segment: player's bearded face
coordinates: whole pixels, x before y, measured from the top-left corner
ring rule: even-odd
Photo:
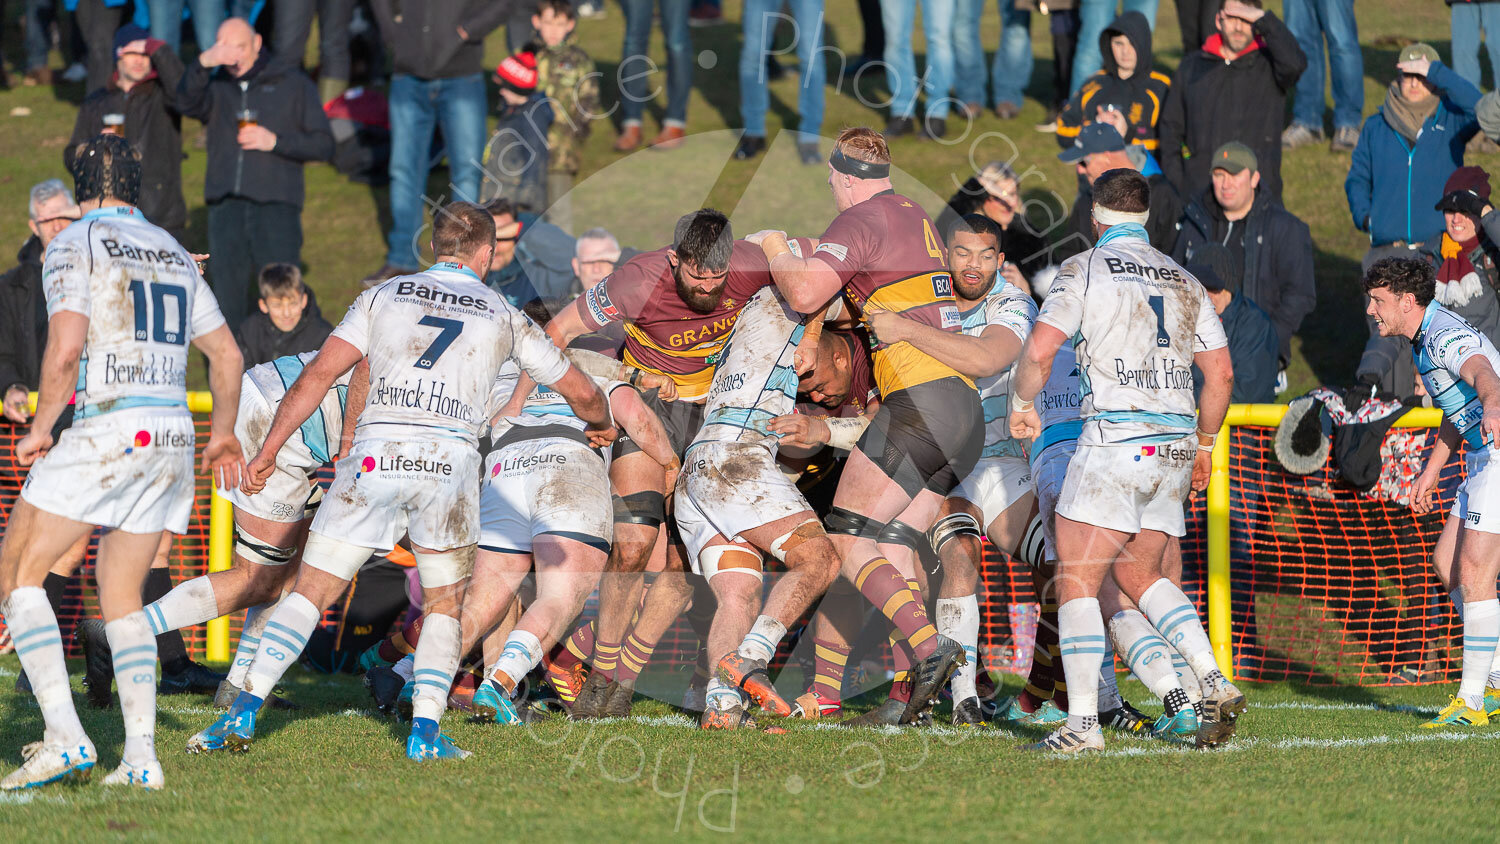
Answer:
[[[704,270],[693,266],[682,260],[674,260],[673,265],[673,274],[677,292],[682,301],[692,310],[698,313],[710,313],[719,307],[727,281],[727,268],[717,272]]]
[[[993,237],[969,232],[955,232],[949,248],[949,263],[955,289],[960,298],[971,301],[982,298],[991,288],[996,280],[999,267],[1003,256],[997,248]]]
[[[1388,288],[1377,288],[1369,292],[1369,301],[1366,311],[1368,315],[1374,318],[1380,336],[1400,336],[1407,335],[1405,328],[1407,314],[1402,306],[1403,297],[1398,297]]]

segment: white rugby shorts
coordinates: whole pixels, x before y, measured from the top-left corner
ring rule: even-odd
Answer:
[[[505,553],[531,553],[535,536],[546,534],[579,541],[608,553],[612,540],[613,510],[608,473],[602,456],[581,443],[556,436],[514,442],[491,453],[485,463],[480,498],[480,549]]]
[[[792,481],[783,474],[771,452],[762,445],[713,441],[694,445],[687,453],[683,470],[678,480],[674,502],[676,522],[694,572],[707,578],[717,572],[704,569],[702,552],[717,535],[729,540],[742,541],[739,534],[783,518],[811,511],[810,506]]]
[[[299,431],[294,433],[276,455],[275,468],[261,491],[248,496],[237,486],[228,490],[216,490],[217,494],[231,502],[237,510],[265,520],[281,523],[295,523],[312,516],[315,508],[309,506],[316,487],[313,477],[323,464],[315,458],[305,444]],[[242,384],[240,404],[236,418],[235,433],[247,463],[258,454],[269,431],[275,410],[248,378]]]
[[[1500,461],[1495,461],[1490,448],[1470,448],[1465,455],[1467,477],[1457,492],[1450,514],[1461,519],[1463,529],[1492,534],[1500,534]]]
[[[476,544],[479,528],[479,453],[473,445],[454,440],[397,441],[371,438],[355,441],[348,455],[335,465],[335,479],[314,516],[310,531],[332,540],[387,553],[405,532],[414,544],[439,553]]]
[[[982,527],[987,528],[1005,511],[1032,491],[1031,469],[1024,456],[984,458],[978,461],[971,472],[961,480],[949,496],[962,498],[977,506],[982,512]]]
[[[1132,534],[1153,529],[1179,538],[1185,533],[1184,505],[1191,486],[1191,477],[1197,442],[1191,435],[1168,443],[1152,445],[1078,445],[1069,466],[1056,507],[1057,514],[1074,521]]]

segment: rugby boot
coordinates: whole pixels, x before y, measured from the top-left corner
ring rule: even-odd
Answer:
[[[436,733],[429,738],[419,734],[418,730],[415,726],[406,743],[406,754],[411,761],[422,762],[449,759],[466,759],[472,756],[471,752],[462,749],[455,745],[450,737],[442,733]]]
[[[1238,718],[1247,710],[1247,703],[1243,694],[1233,685],[1216,672],[1211,672],[1209,680],[1210,689],[1206,689],[1202,701],[1203,706],[1199,734],[1199,747],[1217,747],[1227,742],[1236,732]]]
[[[158,686],[158,695],[189,694],[215,694],[219,684],[227,678],[226,674],[214,671],[198,662],[189,661],[181,671],[167,672],[164,667]]]
[[[1021,750],[1049,752],[1066,755],[1081,755],[1085,753],[1103,751],[1104,743],[1100,729],[1096,726],[1089,730],[1077,731],[1064,724],[1047,737],[1038,742],[1021,746]]]
[[[728,708],[707,707],[700,717],[700,728],[706,730],[720,730],[751,729],[773,734],[786,734],[785,728],[777,726],[760,727],[753,717],[746,711],[743,705],[737,703]]]
[[[1489,722],[1488,714],[1482,709],[1478,710],[1469,708],[1466,702],[1461,698],[1455,695],[1450,698],[1450,702],[1431,720],[1419,726],[1425,729],[1435,729],[1441,727],[1467,727],[1486,726]]]
[[[226,678],[220,682],[215,693],[213,704],[214,708],[227,711],[242,690]],[[273,709],[290,710],[300,709],[300,705],[286,699],[274,691],[267,696],[262,706],[262,711],[268,707]],[[366,687],[370,686],[368,677],[366,677]]]
[[[403,689],[405,682],[390,666],[381,666],[365,672],[364,683],[375,704],[377,712],[387,716],[396,714],[396,702]]]
[[[965,699],[954,704],[952,712],[952,722],[953,726],[972,727],[980,727],[988,724],[981,709],[979,698],[976,696]]]
[[[1142,736],[1153,730],[1153,721],[1134,707],[1127,701],[1122,700],[1120,707],[1098,713],[1101,725],[1132,735]]]
[[[716,667],[716,674],[721,682],[740,689],[750,696],[751,700],[765,711],[781,717],[786,717],[792,714],[792,707],[777,692],[768,675],[767,664],[764,660],[753,660],[736,653],[730,653],[721,658]]]
[[[237,715],[227,713],[220,717],[214,724],[190,738],[186,748],[187,752],[195,754],[227,750],[235,753],[248,751],[254,738],[256,711],[246,711]]]
[[[497,723],[505,725],[519,725],[523,723],[515,705],[500,683],[492,679],[485,679],[475,691],[472,701],[474,714],[470,721],[476,723]]]
[[[613,718],[628,718],[631,713],[634,694],[633,685],[628,685],[612,680],[606,688],[604,703],[601,712],[602,717]]]
[[[1216,745],[1206,743],[1202,727],[1196,712],[1192,707],[1184,707],[1170,717],[1164,714],[1154,722],[1151,732],[1152,736],[1172,743],[1189,744],[1201,747],[1211,747]]]
[[[789,717],[806,720],[820,720],[825,714],[824,705],[817,695],[810,691],[798,697],[791,703],[792,711]],[[836,715],[838,709],[838,703],[833,703],[831,712]]]
[[[12,791],[38,787],[56,782],[86,782],[89,778],[96,761],[94,746],[86,736],[78,741],[68,744],[40,741],[31,743],[22,748],[23,764],[17,769],[0,781],[0,791]]]
[[[156,791],[164,788],[165,780],[159,760],[153,759],[147,765],[135,765],[123,760],[116,769],[102,780],[102,785],[107,786],[121,785],[138,788],[149,791]]]
[[[894,698],[888,698],[872,710],[840,722],[843,726],[854,727],[871,727],[894,726],[906,724],[902,719],[907,707],[907,702]]]
[[[1483,702],[1483,706],[1488,716],[1494,716],[1500,713],[1500,687],[1492,686],[1488,686],[1485,691]]]
[[[570,717],[574,720],[585,720],[603,717],[603,710],[611,681],[598,672],[592,672],[584,683],[570,709]]]
[[[104,623],[98,619],[87,619],[80,623],[75,632],[75,639],[82,648],[86,659],[84,683],[88,702],[96,708],[107,709],[113,706],[112,684],[114,676],[112,653],[107,638]]]
[[[938,633],[936,648],[933,653],[912,667],[912,692],[901,718],[901,723],[906,724],[916,723],[920,715],[930,709],[958,666],[968,664],[962,645],[946,636]]]

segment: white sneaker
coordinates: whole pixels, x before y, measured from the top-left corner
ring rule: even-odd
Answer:
[[[22,751],[24,761],[22,766],[0,781],[0,790],[10,791],[38,787],[60,781],[71,781],[82,782],[88,779],[96,761],[95,750],[91,741],[86,736],[75,743],[60,743],[34,742],[25,746]]]
[[[1064,724],[1047,737],[1036,743],[1023,745],[1021,749],[1026,750],[1050,752],[1067,755],[1080,755],[1084,753],[1102,751],[1105,746],[1100,728],[1096,725],[1091,730],[1075,731]]]
[[[164,788],[165,780],[159,761],[153,758],[147,765],[135,765],[127,761],[122,761],[116,769],[102,780],[102,785],[107,786],[122,785],[135,787],[150,791],[160,790]]]

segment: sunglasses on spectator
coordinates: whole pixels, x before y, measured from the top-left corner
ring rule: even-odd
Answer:
[[[519,241],[519,235],[514,235],[512,236],[498,236],[494,239],[496,243],[513,243]]]

